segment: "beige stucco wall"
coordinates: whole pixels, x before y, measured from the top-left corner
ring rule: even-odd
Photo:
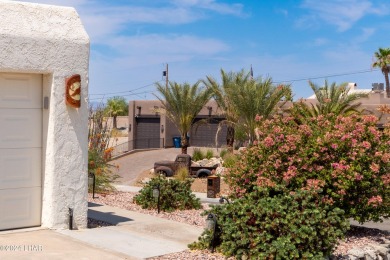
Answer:
[[[0,0],[0,72],[38,73],[43,75],[43,95],[49,98],[49,108],[43,111],[43,170],[42,226],[50,228],[68,228],[68,208],[74,208],[74,228],[86,228],[87,220],[87,172],[88,144],[87,135],[88,105],[86,100],[88,88],[89,38],[75,9],[71,8]],[[65,104],[65,78],[75,74],[81,74],[81,108],[77,109],[69,107]]]

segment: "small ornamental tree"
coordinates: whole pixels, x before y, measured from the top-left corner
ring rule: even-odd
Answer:
[[[232,197],[238,198],[252,192],[258,187],[271,187],[281,184],[291,191],[313,188],[321,188],[322,200],[335,208],[342,208],[345,212],[345,216],[353,218],[361,223],[368,221],[379,221],[383,217],[390,217],[390,130],[387,126],[382,132],[376,126],[377,118],[371,115],[361,116],[357,115],[345,116],[335,116],[331,114],[326,116],[322,115],[305,120],[305,124],[298,124],[299,120],[295,120],[291,117],[281,117],[277,116],[272,119],[264,119],[258,117],[257,139],[252,147],[243,152],[239,160],[225,177],[233,192]]]

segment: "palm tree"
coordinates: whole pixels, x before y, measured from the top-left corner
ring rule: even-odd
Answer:
[[[263,78],[259,77],[255,79],[248,81],[235,91],[229,94],[232,101],[233,99],[235,108],[239,113],[239,119],[238,123],[244,130],[251,144],[255,140],[255,135],[256,123],[254,119],[258,115],[265,119],[276,113],[278,109],[282,107],[286,102],[291,100],[291,88],[287,85],[281,85],[275,86],[273,83],[271,78]]]
[[[331,113],[335,115],[347,115],[353,113],[361,113],[358,109],[362,102],[355,102],[362,98],[368,97],[368,94],[360,92],[351,93],[347,83],[343,83],[337,86],[334,81],[330,86],[326,79],[324,87],[320,87],[309,80],[309,84],[313,91],[315,95],[317,102],[314,104],[310,103],[310,104],[301,101],[295,104],[290,111],[293,114],[305,118],[311,117],[315,117],[319,115],[325,115]]]
[[[109,116],[113,117],[113,128],[116,129],[117,129],[117,116],[123,115],[127,115],[128,113],[128,105],[124,97],[116,96],[111,98],[110,98],[107,100],[107,104],[105,110],[105,114]]]
[[[257,114],[267,118],[286,102],[287,100],[291,99],[291,87],[282,85],[275,87],[270,77],[264,80],[260,77],[256,79],[252,79],[251,72],[247,73],[243,70],[236,72],[225,73],[222,69],[221,72],[222,84],[220,85],[211,77],[207,77],[207,80],[202,81],[213,91],[213,97],[221,108],[226,119],[220,123],[228,125],[227,138],[227,144],[228,148],[232,149],[234,140],[235,130],[237,128],[243,129],[249,139],[250,143],[254,140],[255,136],[254,132],[256,127],[255,118]]]
[[[386,93],[387,97],[390,97],[390,85],[389,81],[390,65],[390,48],[379,48],[379,50],[374,54],[376,59],[376,60],[372,65],[372,67],[375,67],[380,68],[385,77],[386,87]]]
[[[187,140],[187,134],[190,130],[196,116],[209,100],[211,96],[211,90],[207,89],[201,89],[199,86],[201,82],[198,82],[193,85],[187,83],[181,84],[174,82],[169,82],[169,88],[159,83],[155,83],[158,91],[162,97],[156,96],[161,102],[163,106],[161,112],[166,115],[168,119],[174,123],[178,129],[181,135],[181,145],[183,154],[187,154],[188,141]]]
[[[208,88],[212,90],[213,96],[218,105],[222,110],[221,114],[225,119],[221,121],[217,132],[217,136],[223,125],[227,126],[226,144],[228,148],[228,150],[233,151],[233,147],[235,136],[235,126],[238,122],[239,116],[235,106],[230,94],[238,90],[242,86],[246,84],[251,78],[249,73],[245,73],[243,69],[237,73],[233,72],[226,73],[222,68],[221,73],[222,84],[219,84],[214,78],[210,76],[206,76],[206,80],[201,80]]]

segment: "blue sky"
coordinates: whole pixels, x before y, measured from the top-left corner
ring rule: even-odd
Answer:
[[[81,0],[33,0],[39,3],[72,6],[77,10],[91,40],[90,69],[90,82],[89,86],[90,100],[95,102],[116,95],[124,96],[129,100],[154,99],[155,88],[154,83],[158,81],[165,82],[162,72],[169,63],[169,81],[194,83],[208,75],[220,79],[220,69],[227,71],[249,70],[252,64],[254,76],[272,77],[274,82],[291,83],[295,99],[312,95],[308,83],[309,79],[321,86],[326,79],[330,82],[356,82],[359,88],[371,88],[371,83],[385,81],[380,71],[371,68],[374,53],[380,47],[390,47],[390,2],[379,0],[290,0],[278,1],[256,0],[248,1],[214,0],[122,0],[115,1]]]

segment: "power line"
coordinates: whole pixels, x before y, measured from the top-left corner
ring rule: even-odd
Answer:
[[[308,80],[325,78],[332,77],[343,76],[356,74],[360,74],[370,72],[377,71],[380,69],[366,69],[368,70],[363,70],[351,72],[345,73],[332,74],[323,76],[310,77],[297,79],[288,80],[278,81],[274,81],[274,83],[275,83],[294,82]]]
[[[144,97],[140,96],[142,94],[150,94],[155,92],[153,91],[143,91],[145,92],[130,93],[132,94],[121,95],[121,97],[132,96],[138,96],[142,98]],[[89,100],[102,100],[106,97],[102,96],[104,97],[89,98]]]
[[[160,80],[153,83],[150,83],[150,84],[139,87],[132,90],[123,91],[119,92],[104,93],[94,94],[88,94],[91,96],[99,96],[112,95],[125,93],[132,92],[136,90],[137,90],[147,87],[151,86],[159,82],[163,81],[164,80]]]

